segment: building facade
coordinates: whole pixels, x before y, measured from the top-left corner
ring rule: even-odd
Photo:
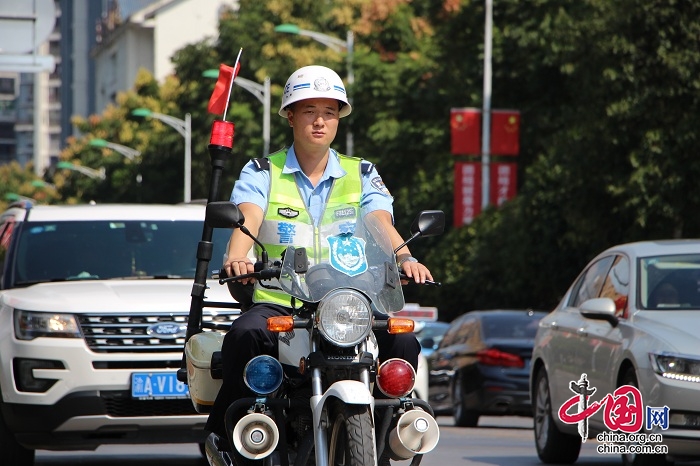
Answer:
[[[174,72],[171,59],[175,52],[188,44],[217,37],[219,17],[225,8],[237,8],[238,0],[53,0],[55,5],[55,25],[47,40],[38,47],[36,53],[54,56],[54,70],[29,73],[0,70],[0,164],[16,161],[23,165],[33,161],[36,174],[41,176],[50,165],[58,160],[60,153],[70,136],[80,136],[71,121],[73,116],[87,117],[92,114],[101,113],[109,104],[115,104],[117,93],[131,89],[140,69],[147,69],[160,81]],[[14,0],[0,0],[0,12],[3,2]]]

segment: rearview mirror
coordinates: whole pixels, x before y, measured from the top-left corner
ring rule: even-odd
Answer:
[[[212,228],[240,228],[244,223],[244,217],[237,205],[229,201],[217,201],[206,204],[206,208],[205,221],[208,226]]]
[[[589,319],[606,321],[614,327],[620,322],[616,314],[616,307],[614,302],[611,298],[603,297],[601,298],[595,298],[584,301],[580,306],[580,313],[585,317]]]
[[[411,225],[411,237],[393,250],[395,254],[408,243],[420,236],[434,236],[442,234],[444,230],[445,220],[444,212],[437,210],[428,210],[424,211],[421,211]]]
[[[421,211],[411,226],[410,232],[414,236],[419,235],[425,237],[439,235],[443,233],[445,224],[445,216],[443,211],[437,210],[427,210],[425,211]]]

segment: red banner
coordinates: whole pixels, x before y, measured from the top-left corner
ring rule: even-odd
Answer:
[[[454,226],[459,227],[470,224],[481,211],[482,197],[481,172],[481,164],[476,162],[456,162],[454,172]]]
[[[504,155],[515,156],[519,154],[519,139],[520,117],[520,112],[516,110],[491,110],[490,147],[490,153],[493,155]]]
[[[452,108],[450,120],[451,130],[451,153],[454,155],[472,155],[481,153],[481,111],[475,108]]]
[[[514,163],[490,163],[490,182],[489,186],[490,196],[490,203],[494,205],[499,206],[508,200],[512,199],[516,195],[517,177],[517,165]]]

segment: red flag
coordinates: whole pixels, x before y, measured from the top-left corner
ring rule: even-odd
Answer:
[[[235,72],[233,68],[224,64],[220,64],[218,78],[208,104],[208,112],[216,115],[224,114],[227,106],[232,84],[240,69],[240,63],[237,63]]]
[[[469,155],[481,153],[481,111],[475,108],[452,108],[450,120],[451,132],[451,153],[454,155]]]
[[[516,110],[492,110],[491,115],[491,133],[490,143],[491,141],[490,151],[492,155],[517,156],[519,153],[519,139],[520,117],[520,112]]]

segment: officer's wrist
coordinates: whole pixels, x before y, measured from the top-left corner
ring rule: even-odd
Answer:
[[[412,256],[410,255],[406,255],[397,262],[397,265],[400,270],[402,266],[405,262],[418,262],[418,260]]]

